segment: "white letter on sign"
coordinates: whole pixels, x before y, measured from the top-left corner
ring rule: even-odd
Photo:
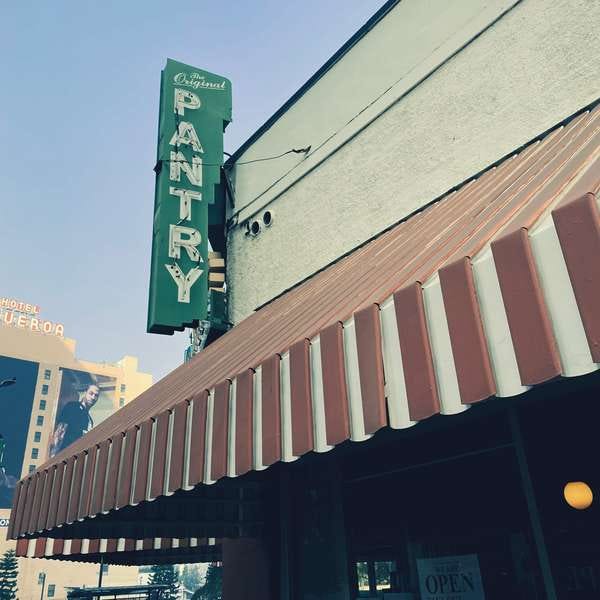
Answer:
[[[175,88],[174,112],[178,113],[180,115],[184,115],[185,109],[198,109],[201,105],[200,98],[195,94],[193,92],[181,89]]]
[[[178,124],[178,130],[173,135],[170,141],[170,145],[190,145],[194,151],[202,153],[204,152],[197,134],[192,124],[188,122],[183,121]]]
[[[200,201],[202,197],[201,193],[191,190],[181,189],[173,187],[170,187],[170,194],[180,198],[180,219],[185,220],[191,220],[191,201],[196,200]]]
[[[180,259],[180,249],[184,248],[187,252],[190,259],[195,262],[203,262],[200,253],[196,247],[200,244],[202,240],[200,232],[195,229],[171,224],[169,235],[169,257]]]
[[[190,303],[190,290],[193,285],[202,274],[204,271],[196,267],[192,268],[185,276],[178,265],[165,264],[165,266],[169,272],[176,284],[178,289],[178,302],[183,303]]]
[[[181,171],[187,176],[191,184],[200,187],[202,186],[202,158],[198,156],[193,156],[191,165],[186,159],[183,153],[170,151],[170,180],[179,182]]]

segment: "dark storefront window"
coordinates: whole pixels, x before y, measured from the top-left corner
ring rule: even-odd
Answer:
[[[564,393],[555,392],[543,405],[530,405],[521,412],[526,450],[543,528],[543,533],[557,596],[561,600],[595,600],[600,598],[600,469],[598,459],[600,455],[600,440],[598,436],[600,386],[593,386],[598,376],[592,375],[564,387]],[[579,501],[579,509],[569,506],[565,498],[565,487],[569,482],[586,484],[593,495],[592,503],[585,509],[589,501],[585,486],[574,486],[575,496],[572,500]]]
[[[433,417],[405,431],[382,430],[369,441],[341,446],[324,455],[307,456],[290,467],[288,488],[290,518],[286,526],[291,577],[286,573],[293,600],[312,598],[390,600],[600,600],[600,437],[597,432],[600,415],[600,372],[586,377],[562,380],[535,388],[516,398],[498,398],[483,402],[458,415]],[[568,505],[563,491],[570,481],[577,497],[569,500],[580,509]]]
[[[545,597],[516,457],[511,442],[510,426],[504,411],[491,413],[486,423],[468,416],[444,417],[436,420],[441,429],[406,434],[399,442],[393,441],[371,451],[358,461],[350,461],[345,488],[345,516],[349,534],[349,552],[356,567],[355,597],[410,600],[445,600],[451,598],[475,600],[540,600]]]
[[[344,463],[344,506],[353,597],[398,600],[480,600],[541,600],[553,596],[560,600],[588,600],[600,598],[600,475],[598,467],[600,444],[597,429],[600,418],[600,380],[594,375],[586,379],[563,382],[539,388],[511,403],[498,399],[459,416],[435,418],[420,432],[416,429],[401,436],[388,435],[388,440],[354,455]],[[588,508],[572,509],[565,499],[564,488],[571,481],[576,503],[584,507],[595,496]]]

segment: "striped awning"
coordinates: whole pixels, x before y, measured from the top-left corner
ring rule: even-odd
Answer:
[[[102,561],[106,564],[138,565],[147,564],[203,562],[215,562],[221,560],[221,546],[218,539],[210,538],[149,538],[137,540],[133,539],[55,539],[40,537],[33,539],[21,538],[17,541],[16,554],[20,557],[53,559],[96,563]]]
[[[489,397],[512,397],[553,378],[578,376],[598,369],[600,358],[600,214],[596,194],[600,186],[600,109],[582,112],[388,230],[261,309],[18,484],[8,536],[68,536],[73,526],[98,516],[98,524],[127,507],[148,505],[148,501],[298,458],[308,452],[324,452],[347,440],[364,441],[386,426],[400,430],[438,413],[452,416]]]

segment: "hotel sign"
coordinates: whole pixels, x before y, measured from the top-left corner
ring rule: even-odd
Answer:
[[[220,182],[220,167],[223,157],[223,131],[231,119],[231,82],[223,77],[197,69],[169,59],[162,73],[155,192],[152,254],[147,331],[153,333],[171,334],[177,330],[195,326],[207,317],[208,273],[208,228],[210,207],[215,201],[215,188]]]
[[[0,324],[2,325],[31,330],[33,332],[54,335],[58,337],[64,337],[64,324],[58,323],[41,318],[40,313],[40,306],[24,302],[17,299],[6,297],[0,297]]]

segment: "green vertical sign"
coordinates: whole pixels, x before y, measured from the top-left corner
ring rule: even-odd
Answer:
[[[161,88],[152,249],[147,330],[152,333],[170,334],[196,325],[207,316],[208,273],[208,239],[209,207],[215,203],[215,188],[220,184],[220,168],[223,158],[223,131],[231,119],[231,82],[226,78],[168,59],[161,76]]]

